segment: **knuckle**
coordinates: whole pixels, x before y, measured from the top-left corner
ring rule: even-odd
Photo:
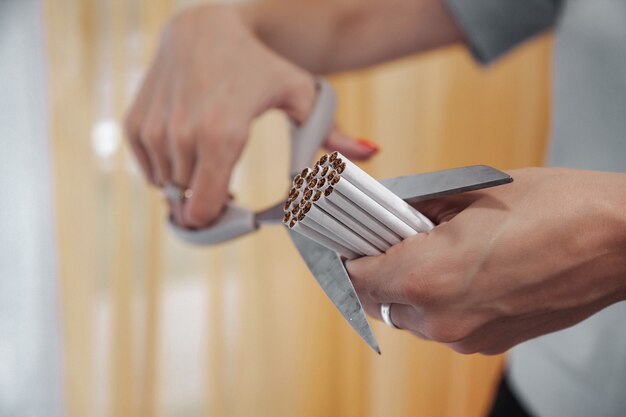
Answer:
[[[415,300],[422,305],[434,307],[448,304],[454,300],[454,296],[458,293],[458,286],[461,281],[453,271],[447,271],[436,266],[430,266],[426,264],[418,271],[410,271],[408,276],[404,281],[404,291],[411,300]]]
[[[180,154],[186,154],[190,152],[193,148],[194,137],[191,129],[182,124],[176,123],[169,123],[168,132],[168,137],[170,141],[174,151]]]
[[[315,84],[312,80],[310,76],[303,72],[299,71],[292,71],[289,76],[285,77],[284,82],[284,86],[287,94],[298,97],[301,96],[310,96],[315,94]]]
[[[143,143],[148,146],[155,150],[163,150],[165,143],[165,131],[163,127],[159,125],[147,124],[142,128],[141,133],[141,138]]]
[[[187,211],[186,221],[190,226],[195,227],[201,227],[209,225],[217,216],[220,208],[213,204],[207,205],[195,204],[191,203]]]
[[[239,122],[234,120],[225,118],[218,120],[213,118],[203,124],[201,137],[203,138],[201,144],[204,149],[209,150],[213,153],[219,154],[227,160],[231,161],[236,159],[242,150],[244,144],[247,137],[247,130],[246,126]]]
[[[127,136],[130,140],[136,140],[140,135],[141,131],[140,124],[137,118],[131,110],[126,116],[124,120],[124,129]]]
[[[468,338],[471,333],[471,330],[464,321],[446,317],[436,317],[436,316],[427,322],[423,331],[433,340],[441,343],[452,344],[456,344],[461,343]]]

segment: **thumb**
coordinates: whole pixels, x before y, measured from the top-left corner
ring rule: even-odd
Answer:
[[[324,147],[330,151],[338,151],[350,159],[359,160],[367,160],[379,151],[379,146],[375,143],[367,139],[360,138],[360,139],[351,138],[344,133],[335,125],[331,130],[325,142]]]
[[[462,212],[474,203],[481,196],[480,192],[470,192],[446,197],[442,197],[413,204],[416,209],[437,224],[445,223],[451,220],[457,215]]]

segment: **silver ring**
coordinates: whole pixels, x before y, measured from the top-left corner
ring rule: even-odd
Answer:
[[[192,197],[192,190],[188,188],[184,188],[174,184],[168,183],[163,187],[163,192],[166,198],[171,201],[178,202],[183,202],[188,199]]]
[[[390,303],[382,303],[380,309],[381,315],[383,319],[384,322],[389,326],[396,329],[401,329],[392,321],[391,316],[391,308],[392,304]]]

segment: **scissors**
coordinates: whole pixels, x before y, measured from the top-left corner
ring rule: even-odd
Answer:
[[[343,316],[365,342],[376,352],[380,354],[380,349],[342,260],[335,252],[294,231],[287,229],[292,240],[310,271],[324,291]],[[485,165],[478,165],[393,178],[380,182],[407,202],[411,203],[504,184],[512,181],[511,177],[505,173]],[[212,245],[221,243],[255,231],[263,225],[282,224],[284,199],[266,209],[256,212],[238,206],[232,203],[227,204],[219,218],[207,228],[192,230],[180,227],[170,216],[168,224],[174,235],[188,243],[198,245]],[[290,179],[312,162],[314,157],[330,130],[334,121],[336,106],[336,97],[330,84],[325,79],[317,79],[318,94],[313,111],[306,122],[299,126],[291,124]],[[177,190],[168,190],[166,185],[165,194],[175,194]]]

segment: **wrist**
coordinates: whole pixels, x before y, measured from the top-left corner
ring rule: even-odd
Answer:
[[[622,173],[610,173],[608,174],[611,186],[606,187],[606,198],[601,203],[599,209],[599,221],[605,229],[608,237],[606,244],[606,251],[614,253],[615,265],[617,272],[616,290],[619,300],[626,300],[626,195],[626,174]]]

